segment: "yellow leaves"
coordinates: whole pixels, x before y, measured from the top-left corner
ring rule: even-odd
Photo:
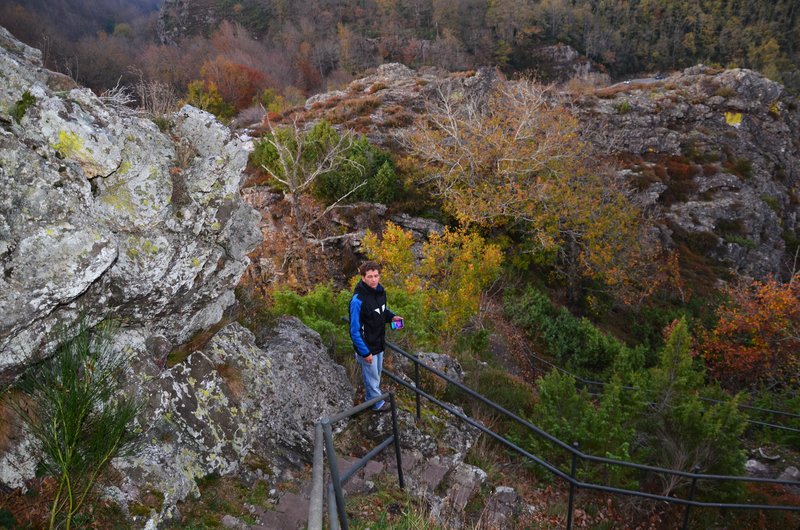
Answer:
[[[629,201],[624,185],[610,170],[603,168],[589,146],[581,140],[581,124],[544,86],[524,80],[497,84],[482,100],[468,94],[457,98],[445,88],[440,89],[438,102],[432,104],[414,132],[405,137],[405,145],[425,169],[424,181],[433,183],[443,201],[444,208],[464,226],[477,225],[484,227],[520,227],[529,235],[529,247],[546,257],[558,256],[559,273],[572,285],[577,285],[581,277],[594,277],[615,286],[643,285],[625,277],[648,264],[643,262],[659,252],[643,247],[656,244],[653,238],[642,237],[642,213]]]
[[[364,239],[363,244],[368,256],[380,262],[383,266],[382,284],[389,288],[401,289],[408,293],[422,293],[426,311],[443,313],[441,334],[448,335],[456,333],[478,313],[482,296],[487,287],[499,276],[502,259],[502,251],[497,245],[489,244],[478,234],[468,232],[464,229],[454,230],[446,229],[440,234],[432,233],[421,249],[422,259],[417,262],[412,251],[413,237],[411,233],[389,222],[381,238],[369,231]]]

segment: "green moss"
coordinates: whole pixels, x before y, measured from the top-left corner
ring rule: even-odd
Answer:
[[[776,213],[780,210],[780,205],[778,199],[775,197],[767,195],[763,195],[759,198],[765,203]]]
[[[129,214],[134,214],[136,210],[132,195],[130,191],[124,182],[119,182],[103,190],[100,200],[105,204],[121,212]]]
[[[20,123],[25,114],[30,107],[36,102],[36,98],[28,91],[25,91],[22,95],[21,99],[15,103],[10,112],[11,115],[17,123]]]
[[[120,165],[118,171],[119,175],[124,175],[128,173],[132,167],[131,163],[127,161],[123,161]]]
[[[727,242],[732,243],[740,246],[746,248],[750,249],[755,248],[756,244],[751,240],[742,236],[734,234],[727,234],[722,237]]]
[[[201,266],[201,262],[200,261],[197,257],[193,257],[191,261],[191,263],[194,268],[198,268]]]

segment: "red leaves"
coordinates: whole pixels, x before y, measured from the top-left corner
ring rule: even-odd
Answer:
[[[796,383],[800,370],[800,273],[788,283],[782,284],[773,279],[763,282],[755,280],[749,283],[742,282],[728,290],[729,302],[720,307],[718,314],[719,320],[715,329],[706,335],[701,346],[701,350],[713,374],[726,384],[754,384],[762,382],[783,383]]]

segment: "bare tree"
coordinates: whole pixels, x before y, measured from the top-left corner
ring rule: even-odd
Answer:
[[[256,161],[267,174],[284,188],[290,200],[292,214],[299,232],[306,236],[308,228],[320,218],[318,217],[307,223],[300,201],[302,195],[309,192],[317,179],[322,175],[336,170],[346,165],[356,165],[347,155],[352,139],[352,133],[348,130],[341,134],[325,121],[317,122],[312,128],[304,129],[296,116],[290,125],[276,126],[267,117],[266,124],[270,132],[263,136],[255,154]],[[363,182],[333,203],[325,212],[365,183]]]

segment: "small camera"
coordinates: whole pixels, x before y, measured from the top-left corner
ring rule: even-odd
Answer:
[[[404,323],[402,319],[398,320],[393,320],[391,323],[391,329],[400,329],[404,327]]]

